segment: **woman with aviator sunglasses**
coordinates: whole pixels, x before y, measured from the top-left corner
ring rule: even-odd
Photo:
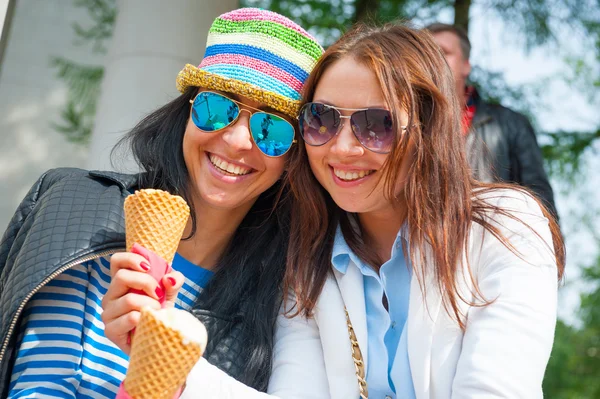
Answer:
[[[305,389],[299,380],[286,382],[305,397],[329,397],[452,398],[495,397],[542,398],[541,384],[551,349],[556,318],[557,283],[564,271],[564,248],[557,224],[536,196],[517,186],[483,184],[471,178],[464,153],[460,112],[450,71],[439,48],[428,34],[399,24],[377,28],[357,27],[328,49],[306,82],[305,103],[299,117],[303,145],[291,161],[289,176],[297,204],[292,211],[292,223],[286,284],[299,300],[295,312],[309,317],[307,322],[291,322],[278,333],[275,349],[282,343],[299,345],[288,356],[303,356],[306,362],[322,356],[327,377]],[[284,383],[275,370],[270,386]],[[288,359],[274,359],[275,367]]]
[[[272,157],[284,156],[294,143],[294,129],[288,120],[280,116],[247,105],[240,109],[240,105],[244,105],[221,94],[209,91],[202,91],[191,101],[192,106],[191,115],[192,120],[199,129],[206,132],[218,131],[237,122],[244,110],[249,113],[249,127],[253,141],[263,154]]]
[[[258,390],[266,390],[271,367],[274,322],[280,308],[289,224],[289,208],[281,198],[285,193],[281,181],[293,142],[302,86],[323,50],[313,37],[292,21],[276,13],[257,9],[240,9],[219,16],[210,29],[205,57],[199,67],[188,65],[177,76],[177,86],[182,95],[145,118],[126,137],[143,172],[135,175],[65,169],[50,170],[36,183],[19,208],[2,240],[0,251],[0,305],[2,311],[0,362],[2,366],[1,397],[70,397],[115,398],[128,364],[128,333],[137,325],[141,307],[159,308],[161,297],[170,305],[188,310],[206,324],[210,340],[204,356],[211,364]],[[126,196],[142,188],[161,189],[182,196],[191,207],[191,216],[172,265],[175,272],[167,274],[159,285],[147,272],[153,267],[152,257],[125,252],[123,201]],[[134,294],[131,289],[142,290],[146,295]]]
[[[556,318],[557,284],[564,271],[564,249],[558,226],[541,202],[525,189],[511,185],[479,183],[471,178],[464,151],[460,107],[455,96],[453,79],[443,55],[429,34],[399,24],[377,28],[357,27],[327,49],[307,81],[304,94],[306,102],[299,115],[301,130],[299,151],[291,155],[289,177],[294,198],[285,284],[292,296],[278,320],[269,392],[280,398],[542,398],[541,383],[552,346]],[[191,371],[183,397],[268,398],[230,379],[222,378],[202,361]]]

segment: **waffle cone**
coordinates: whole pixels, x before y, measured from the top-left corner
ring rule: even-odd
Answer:
[[[161,190],[146,189],[137,191],[125,199],[126,248],[129,252],[133,245],[137,243],[152,251],[171,264],[180,241],[189,216],[189,208],[184,199]]]
[[[193,342],[185,338],[182,333],[167,326],[149,309],[143,309],[140,321],[133,340],[129,366],[124,383],[124,388],[133,399],[172,399],[178,390],[184,383],[189,373],[201,356],[206,343]]]

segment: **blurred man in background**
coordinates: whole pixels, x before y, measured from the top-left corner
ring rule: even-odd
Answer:
[[[471,45],[465,30],[452,25],[435,23],[426,27],[440,47],[453,73],[459,100],[465,106],[463,116],[463,130],[465,137],[468,159],[476,179],[486,182],[504,181],[516,183],[533,190],[557,218],[552,189],[543,166],[542,156],[533,128],[525,116],[500,105],[487,103],[482,100],[474,86],[467,85],[467,79],[471,71],[470,58]]]

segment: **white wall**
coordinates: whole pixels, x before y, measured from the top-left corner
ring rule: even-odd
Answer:
[[[0,229],[1,235],[20,201],[34,181],[47,169],[62,166],[85,166],[87,150],[66,142],[62,135],[53,130],[51,123],[60,121],[59,113],[66,100],[66,85],[55,77],[56,70],[50,67],[50,56],[62,56],[82,63],[103,64],[102,55],[93,55],[88,45],[75,45],[72,23],[78,21],[85,26],[88,19],[84,9],[73,7],[72,1],[62,0],[18,0],[16,4],[8,35],[8,40],[0,70]]]
[[[73,21],[88,27],[88,17],[85,9],[74,7],[73,0],[17,0],[9,32],[8,41],[0,69],[0,235],[3,233],[18,204],[36,179],[47,169],[65,166],[100,169],[111,169],[109,154],[113,144],[143,116],[178,95],[175,85],[176,75],[186,63],[199,64],[204,53],[207,31],[215,17],[238,6],[238,0],[180,0],[176,2],[159,0],[116,0],[119,11],[112,41],[106,44],[109,48],[107,55],[92,54],[90,44],[78,46],[74,44]],[[60,112],[67,99],[67,86],[55,77],[56,71],[49,66],[50,56],[61,56],[84,64],[105,65],[106,69],[96,116],[95,127],[90,149],[68,143],[61,134],[52,129],[51,122],[60,122]]]
[[[119,11],[113,36],[113,42],[106,61],[106,67],[91,145],[91,156],[87,166],[91,169],[113,169],[110,159],[110,151],[119,139],[150,111],[163,105],[178,95],[175,82],[178,73],[186,63],[198,65],[204,55],[207,33],[213,21],[217,16],[238,7],[238,0],[180,0],[176,2],[160,0],[118,0]],[[115,170],[132,172],[137,170],[131,158],[123,155],[115,161]]]

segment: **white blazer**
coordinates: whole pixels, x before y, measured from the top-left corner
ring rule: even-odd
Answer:
[[[552,347],[556,319],[557,291],[557,269],[548,222],[533,199],[526,195],[512,190],[504,190],[488,197],[488,201],[508,210],[530,226],[534,231],[509,217],[496,215],[493,223],[511,243],[517,253],[512,252],[479,225],[474,225],[469,236],[468,259],[472,274],[485,298],[494,302],[486,307],[460,305],[466,317],[466,328],[463,332],[445,310],[439,290],[431,275],[427,277],[422,290],[415,272],[411,284],[409,312],[406,326],[410,367],[417,399],[472,398],[542,398],[542,379]],[[261,398],[276,397],[288,399],[339,398],[358,398],[359,394],[344,311],[344,305],[348,310],[364,359],[368,361],[367,330],[363,277],[357,267],[349,267],[346,274],[336,272],[327,280],[317,303],[313,319],[298,317],[290,319],[280,315],[277,323],[272,374],[267,394],[259,393],[229,377],[203,360],[191,371],[183,397],[228,398]],[[476,301],[472,293],[472,284],[465,267],[459,277],[459,290],[467,299]],[[397,387],[398,398],[402,398],[402,387]]]

